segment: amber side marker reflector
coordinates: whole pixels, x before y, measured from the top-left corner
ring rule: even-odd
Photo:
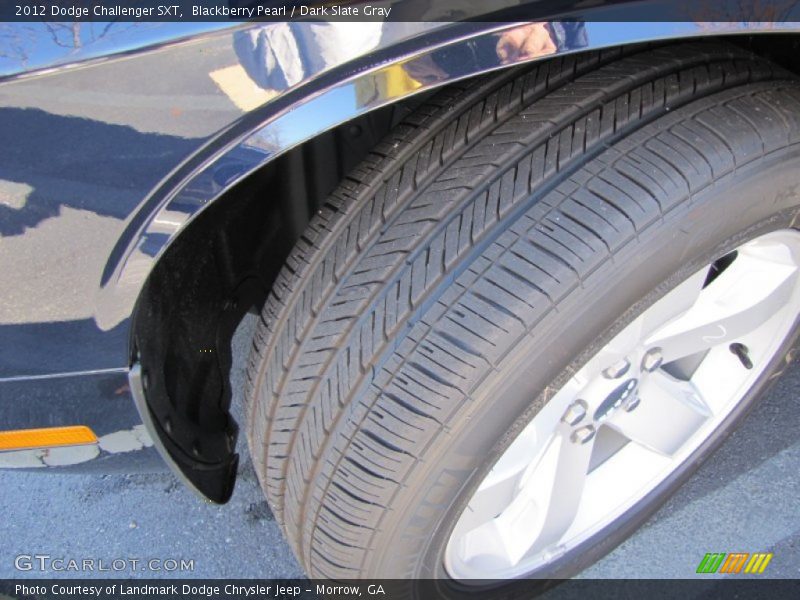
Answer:
[[[0,451],[77,445],[97,443],[97,438],[91,429],[85,426],[68,426],[36,429],[5,431],[0,431]]]

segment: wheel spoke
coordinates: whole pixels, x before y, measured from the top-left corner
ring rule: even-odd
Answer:
[[[540,533],[528,553],[539,552],[558,541],[567,531],[575,519],[580,503],[588,472],[595,436],[583,442],[574,440],[574,433],[569,427],[561,427],[559,433],[551,444],[543,462],[539,464],[526,483],[533,488],[533,494],[537,504],[543,513]]]
[[[575,518],[588,469],[593,440],[578,444],[570,440],[570,428],[559,426],[559,431],[548,445],[539,460],[524,476],[522,485],[509,503],[493,518],[462,534],[462,550],[466,557],[489,556],[507,566],[514,566],[525,556],[544,548],[558,540],[569,527]],[[497,504],[499,496],[508,494],[507,484],[513,477],[498,478],[492,488],[481,488],[473,499],[479,501],[479,506],[470,501],[470,507],[483,514],[492,514],[494,510],[489,503]],[[523,530],[529,535],[519,535]]]
[[[661,347],[664,363],[701,352],[719,344],[730,343],[752,331],[765,322],[787,303],[795,288],[798,273],[795,265],[776,265],[773,261],[767,265],[760,257],[742,253],[713,283],[700,294],[696,303],[682,315],[655,332],[645,341],[648,347]]]
[[[608,425],[632,441],[666,456],[671,456],[680,449],[705,422],[711,416],[711,412],[691,382],[680,381],[663,372],[656,372],[643,381],[638,391],[639,402],[635,409],[630,412],[621,409],[609,419]]]
[[[645,337],[667,322],[679,317],[691,308],[696,302],[701,292],[706,276],[705,271],[696,274],[672,290],[640,316],[628,325],[582,367],[580,374],[584,382],[596,376],[609,366],[620,364],[641,341]]]
[[[464,514],[464,522],[459,524],[464,532],[476,527],[487,520],[487,516],[494,517],[507,508],[514,498],[517,491],[519,482],[525,472],[530,466],[530,459],[536,452],[536,430],[530,427],[523,431],[503,455],[483,481],[473,496],[467,509]]]
[[[707,270],[703,269],[674,288],[647,310],[640,318],[642,322],[640,329],[642,336],[639,340],[659,329],[666,323],[673,321],[687,312],[696,304],[703,290],[703,285],[707,276]]]

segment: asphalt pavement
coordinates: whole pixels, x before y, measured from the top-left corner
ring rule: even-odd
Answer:
[[[284,540],[262,495],[249,461],[244,459],[233,499],[224,507],[203,503],[167,473],[130,475],[82,475],[32,472],[0,471],[0,578],[97,576],[112,577],[130,573],[52,571],[52,559],[93,559],[113,568],[111,560],[138,560],[137,577],[243,578],[290,578],[304,575]],[[696,567],[706,552],[740,552],[771,551],[775,554],[763,576],[800,579],[800,364],[793,366],[735,434],[665,506],[631,538],[581,576],[601,578],[684,578],[694,576]],[[236,402],[241,400],[244,360],[256,318],[248,316],[234,339],[234,371],[232,376]],[[162,570],[140,570],[153,559],[152,567]],[[43,563],[51,566],[44,573],[37,568]],[[180,560],[191,561],[181,572]],[[26,559],[38,555],[50,559]]]

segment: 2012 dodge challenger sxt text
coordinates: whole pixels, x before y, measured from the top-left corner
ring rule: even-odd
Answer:
[[[192,489],[214,502],[226,503],[236,482],[238,425],[230,414],[231,335],[246,311],[261,315],[250,353],[243,428],[263,491],[299,561],[313,578],[437,578],[462,580],[568,576],[606,554],[661,504],[727,436],[791,359],[800,316],[800,29],[789,23],[673,19],[623,23],[608,21],[619,2],[599,2],[572,21],[567,11],[524,22],[416,22],[391,14],[398,22],[323,22],[110,24],[18,22],[0,28],[0,467],[134,470],[165,463]]]

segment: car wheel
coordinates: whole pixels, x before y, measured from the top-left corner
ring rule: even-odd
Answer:
[[[736,424],[766,382],[779,373],[796,333],[800,301],[800,234],[794,228],[800,202],[800,88],[787,73],[731,45],[698,43],[564,58],[450,87],[417,110],[331,195],[296,247],[264,308],[251,355],[248,381],[250,449],[259,479],[297,557],[311,577],[449,578],[462,580],[565,576],[607,552],[660,504]]]

